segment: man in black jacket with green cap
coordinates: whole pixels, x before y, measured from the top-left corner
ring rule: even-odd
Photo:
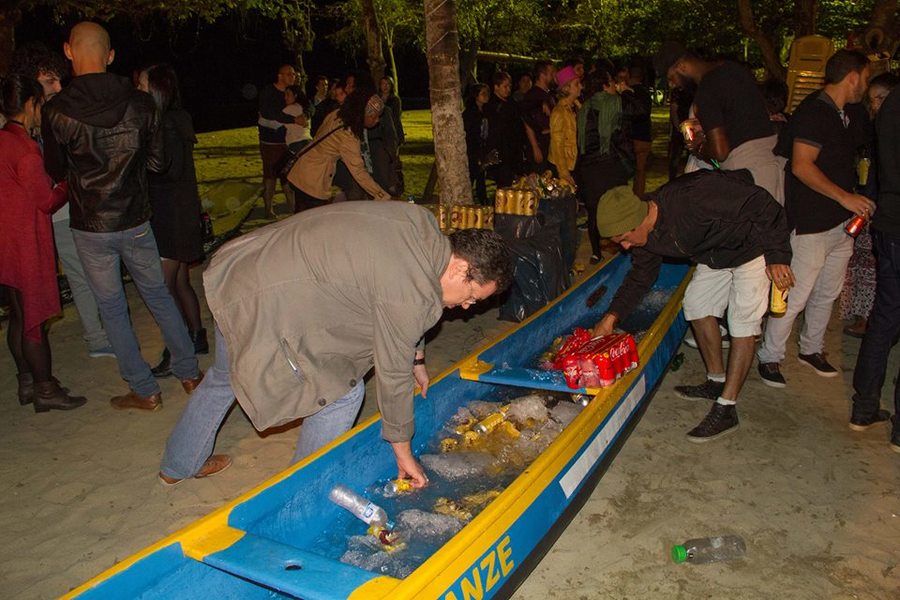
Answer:
[[[761,333],[761,321],[766,311],[770,280],[783,291],[793,285],[789,232],[783,209],[767,191],[755,185],[748,170],[733,171],[700,171],[680,177],[641,200],[626,186],[616,187],[602,196],[597,209],[598,230],[601,236],[610,238],[632,254],[632,266],[606,313],[594,329],[595,336],[607,334],[630,313],[656,280],[663,258],[686,258],[698,264],[695,273],[685,292],[684,303],[685,318],[690,321],[707,369],[707,380],[698,386],[676,386],[676,393],[685,399],[715,401],[705,419],[687,434],[692,442],[706,442],[735,431],[738,426],[736,400],[753,360],[754,338]],[[724,364],[717,318],[724,317],[726,309],[732,340],[727,369]]]

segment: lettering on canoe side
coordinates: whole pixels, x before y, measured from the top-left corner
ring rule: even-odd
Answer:
[[[451,587],[443,597],[443,600],[480,600],[513,571],[515,564],[511,557],[510,538],[508,534],[502,539],[476,564]]]

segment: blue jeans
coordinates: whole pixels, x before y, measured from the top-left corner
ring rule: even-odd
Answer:
[[[161,466],[161,472],[168,477],[183,479],[193,477],[212,454],[216,435],[235,398],[230,382],[229,355],[221,332],[215,327],[215,365],[207,371],[202,382],[191,396],[183,413],[168,439]],[[365,387],[362,376],[357,384],[342,397],[314,414],[304,418],[292,463],[296,462],[317,450],[351,428],[357,417],[362,403]]]
[[[160,328],[164,340],[172,355],[172,372],[181,380],[198,377],[199,369],[192,342],[182,316],[164,282],[158,250],[150,224],[146,222],[137,227],[121,231],[100,233],[71,230],[89,287],[95,296],[106,333],[117,359],[121,376],[136,394],[145,397],[161,392],[159,386],[142,356],[129,317],[127,300],[120,273],[120,263],[124,263],[144,301]]]
[[[865,335],[860,347],[853,378],[854,395],[853,400],[853,416],[863,418],[874,416],[880,408],[880,400],[890,351],[900,333],[900,237],[872,230],[873,248],[877,262],[877,272],[875,300],[868,322]],[[894,386],[894,431],[900,431],[900,386]]]
[[[84,338],[89,351],[105,350],[109,347],[110,343],[103,328],[95,298],[87,282],[84,271],[76,249],[72,231],[69,226],[69,219],[53,222],[54,235],[58,256],[61,263],[72,294],[73,300],[80,318],[84,331]]]

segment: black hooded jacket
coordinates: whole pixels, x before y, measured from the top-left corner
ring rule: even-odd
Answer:
[[[664,257],[687,259],[714,269],[736,268],[762,255],[767,265],[779,264],[790,265],[792,253],[785,211],[766,190],[753,184],[751,172],[742,169],[736,171],[702,170],[682,176],[663,186],[650,197],[658,206],[658,217],[645,246],[631,248],[632,264],[630,270],[611,303],[609,312],[617,314],[620,323],[637,305],[656,280]],[[603,210],[602,202],[598,210]]]
[[[47,102],[42,111],[42,129],[46,170],[55,181],[68,179],[70,194],[70,222],[73,229],[91,232],[114,232],[136,227],[150,218],[150,207],[147,190],[147,171],[158,172],[164,169],[163,140],[156,106],[151,96],[134,88],[128,79],[109,73],[96,73],[78,76],[60,93]]]

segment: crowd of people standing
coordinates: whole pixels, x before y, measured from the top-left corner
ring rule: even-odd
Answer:
[[[110,400],[112,408],[152,411],[163,407],[158,378],[175,376],[192,400],[171,438],[159,477],[168,485],[217,473],[230,465],[230,457],[212,454],[216,430],[235,397],[261,428],[303,416],[320,430],[300,438],[298,459],[351,426],[361,399],[361,378],[373,363],[391,375],[379,391],[387,438],[396,453],[399,472],[423,486],[428,480],[410,452],[412,385],[427,389],[422,337],[446,306],[470,306],[509,285],[509,256],[493,232],[443,237],[420,208],[398,203],[364,209],[342,200],[392,199],[404,190],[398,149],[404,140],[400,101],[388,76],[377,83],[359,71],[334,81],[318,77],[309,97],[298,84],[294,68],[283,64],[259,95],[258,131],[266,218],[275,219],[274,193],[279,181],[291,212],[317,211],[260,229],[229,248],[207,273],[207,299],[214,314],[216,363],[205,382],[196,357],[211,349],[189,268],[203,260],[192,119],[181,105],[177,78],[171,65],[151,65],[131,80],[106,72],[115,55],[105,29],[88,21],[75,26],[64,48],[74,76],[63,88],[67,67],[55,53],[34,46],[18,54],[13,73],[0,83],[4,125],[0,135],[0,186],[5,200],[0,224],[17,235],[0,234],[0,283],[10,289],[11,316],[7,336],[18,374],[18,399],[38,411],[75,409],[87,402],[54,379],[46,321],[60,310],[56,281],[57,255],[69,277],[90,357],[115,357],[129,391]],[[690,441],[706,442],[736,431],[737,399],[755,357],[762,382],[776,388],[789,386],[781,367],[795,319],[804,312],[798,360],[823,378],[839,375],[824,353],[825,328],[842,289],[849,289],[848,314],[858,320],[847,333],[864,337],[855,372],[850,429],[864,431],[891,418],[879,405],[888,352],[900,332],[897,246],[900,242],[900,98],[894,74],[873,76],[865,54],[841,49],[828,60],[824,88],[811,94],[787,118],[780,86],[761,87],[745,65],[670,48],[655,61],[672,88],[672,152],[690,152],[684,175],[673,161],[669,184],[647,194],[646,177],[652,139],[651,95],[640,63],[617,69],[608,61],[537,62],[513,93],[513,77],[503,70],[467,91],[463,117],[471,179],[479,202],[487,203],[487,179],[508,187],[522,173],[550,171],[574,186],[585,209],[593,263],[600,260],[602,237],[633,253],[632,269],[595,331],[610,333],[652,284],[663,257],[688,259],[699,265],[685,295],[684,310],[707,368],[705,382],[675,390],[681,397],[714,403],[704,420],[687,434]],[[300,321],[288,296],[256,297],[265,286],[294,286],[301,275],[323,304],[306,315],[302,329],[347,359],[324,361],[301,339],[278,337]],[[120,272],[124,265],[158,325],[166,348],[152,369],[143,358],[131,324]],[[364,237],[337,245],[341,225],[377,217],[393,244]],[[299,381],[309,393],[289,407],[255,403],[256,387],[278,398]],[[790,294],[786,315],[765,320],[770,286]],[[366,270],[350,259],[368,254],[406,265],[405,270]],[[263,252],[297,269],[261,268],[248,249]],[[844,227],[856,216],[868,223],[856,246]],[[891,446],[900,453],[900,395],[898,391]],[[721,322],[727,323],[732,352],[724,360]],[[322,237],[317,249],[295,243],[300,235]],[[249,309],[261,311],[263,325],[246,317]],[[285,368],[276,374],[264,372],[274,359]],[[321,379],[311,372],[334,373],[341,381]],[[869,166],[865,182],[858,177],[858,164]],[[354,321],[354,333],[332,325]]]

